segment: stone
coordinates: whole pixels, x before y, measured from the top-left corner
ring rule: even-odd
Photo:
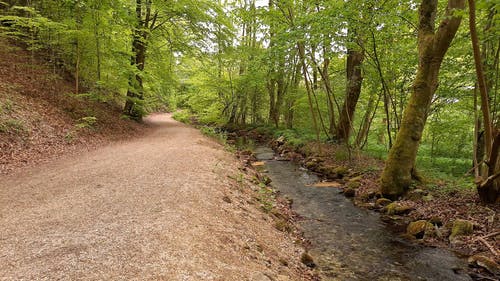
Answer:
[[[402,205],[396,202],[393,202],[389,204],[384,208],[387,215],[399,215],[406,214],[412,211],[414,209],[410,207]]]
[[[415,189],[410,191],[409,191],[406,196],[409,200],[418,201],[416,200],[421,200],[424,196],[428,195],[428,192],[421,189]]]
[[[470,257],[469,256],[468,263],[472,266],[478,266],[483,268],[495,275],[500,275],[500,266],[498,263],[491,259],[485,256],[481,255],[477,254],[479,255],[474,255]]]
[[[331,179],[338,179],[339,177],[339,176],[335,171],[335,166],[327,165],[320,165],[314,170],[322,174]]]
[[[361,184],[359,182],[355,181],[350,181],[347,183],[347,187],[351,189],[355,189],[359,188]]]
[[[355,189],[347,187],[346,189],[345,187],[343,191],[344,195],[344,196],[349,197],[354,197],[356,193]]]
[[[348,180],[351,182],[360,182],[363,178],[363,176],[361,175],[354,177]]]
[[[318,159],[312,159],[308,161],[303,165],[308,169],[311,170],[314,170],[319,164],[317,160]]]
[[[316,266],[316,265],[312,257],[306,252],[304,252],[301,256],[301,262],[307,266],[307,267],[311,268],[315,268]]]
[[[276,281],[289,281],[291,280],[290,277],[283,275],[279,275],[276,277]]]
[[[377,191],[372,191],[368,192],[367,196],[369,199],[374,198],[381,198],[380,193]]]
[[[333,181],[335,182],[319,182],[311,185],[309,185],[313,187],[326,188],[332,187],[333,188],[338,188],[342,186],[339,182]],[[309,186],[308,184],[307,186]]]
[[[355,202],[355,205],[361,208],[369,209],[372,210],[376,209],[375,204],[373,203],[357,202]]]
[[[343,166],[339,166],[337,167],[332,171],[335,173],[340,177],[343,177],[348,174],[349,171],[347,167]]]
[[[421,239],[425,237],[423,236],[431,236],[435,234],[434,225],[425,220],[417,220],[419,221],[412,222],[408,225],[407,230],[407,234],[418,239]]]
[[[390,204],[391,202],[392,204],[392,200],[385,198],[380,198],[376,200],[375,205],[377,207],[384,207]]]
[[[459,219],[458,219],[453,222],[453,224],[450,237],[449,236],[450,241],[454,240],[456,237],[461,236],[466,236],[472,234],[473,230],[473,223],[470,221]]]

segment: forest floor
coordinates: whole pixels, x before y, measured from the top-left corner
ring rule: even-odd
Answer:
[[[415,185],[407,195],[394,202],[380,197],[378,179],[383,167],[383,161],[362,154],[354,151],[349,152],[342,146],[331,144],[310,142],[302,146],[289,145],[284,137],[274,139],[257,129],[249,130],[243,129],[229,133],[229,142],[233,143],[237,142],[239,138],[252,139],[260,143],[267,143],[278,153],[278,157],[294,161],[320,176],[324,181],[317,186],[329,188],[338,188],[348,197],[352,197],[355,204],[360,207],[370,209],[381,214],[381,219],[392,225],[394,230],[406,238],[418,243],[435,247],[447,248],[465,257],[469,257],[469,262],[475,273],[478,280],[494,280],[500,276],[500,204],[485,205],[480,202],[477,193],[474,188],[463,188],[450,185],[445,179],[426,179],[421,183]],[[456,235],[451,235],[456,221],[465,221],[471,228]],[[410,227],[410,222],[419,222]]]
[[[109,95],[106,103],[94,101],[70,94],[74,92],[74,85],[73,78],[55,68],[46,60],[42,59],[38,56],[32,58],[31,54],[23,48],[0,38],[0,107],[0,175],[9,173],[16,169],[42,162],[48,162],[63,155],[91,150],[115,140],[123,140],[137,135],[144,130],[144,126],[128,120],[120,119],[120,109],[113,101],[113,97]]]
[[[16,171],[0,178],[0,275],[7,280],[63,279],[83,280],[253,280],[257,281],[280,280],[309,280],[311,276],[300,260],[303,249],[293,242],[291,234],[277,230],[270,215],[262,211],[255,192],[259,187],[247,180],[240,170],[241,164],[218,143],[202,135],[199,131],[172,120],[168,114],[153,115],[145,121],[152,128],[141,137],[127,141],[114,143],[76,156],[66,156],[48,163]]]

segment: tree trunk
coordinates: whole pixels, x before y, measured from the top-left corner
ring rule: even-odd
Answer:
[[[131,64],[136,66],[138,73],[130,76],[129,83],[129,88],[127,92],[127,100],[124,109],[124,113],[132,119],[139,121],[141,121],[144,114],[144,110],[142,105],[142,101],[144,98],[144,93],[143,80],[141,74],[144,70],[146,55],[146,51],[147,47],[146,42],[148,33],[143,29],[146,29],[148,24],[151,13],[150,6],[152,1],[146,1],[146,20],[143,20],[142,15],[143,6],[141,0],[136,0],[136,14],[137,26],[134,31],[132,47],[132,51]]]
[[[308,73],[308,68],[305,61],[305,48],[302,42],[297,42],[298,53],[302,67],[302,70],[308,98],[309,109],[310,109],[312,119],[313,123],[313,127],[316,134],[316,140],[319,144],[320,138],[320,134],[317,122],[315,110],[313,104],[311,94],[312,96],[312,90],[311,86],[309,82]]]
[[[364,117],[357,135],[355,141],[355,146],[361,150],[366,142],[371,125],[373,119],[377,110],[381,97],[381,95],[379,95],[377,101],[375,99],[376,94],[375,91],[372,91],[369,100]]]
[[[364,59],[364,55],[363,51],[353,50],[348,50],[346,73],[347,71],[347,84],[346,95],[335,135],[336,140],[342,143],[347,143],[351,132],[355,109],[360,95],[363,78],[361,68]]]
[[[423,0],[419,9],[418,43],[419,61],[416,77],[413,84],[413,91],[403,116],[402,123],[394,144],[390,150],[387,158],[384,170],[381,176],[381,191],[384,196],[390,198],[396,198],[405,193],[411,184],[412,175],[419,145],[433,95],[438,85],[438,76],[440,67],[444,57],[457,31],[461,21],[461,16],[454,13],[453,10],[464,10],[465,0],[449,0],[447,5],[446,14],[437,31],[435,31],[435,22],[438,0]]]
[[[481,170],[481,177],[478,181],[477,187],[480,200],[486,203],[495,203],[499,197],[499,190],[500,186],[498,178],[500,174],[499,160],[500,132],[494,132],[490,114],[488,90],[481,60],[478,37],[476,29],[475,16],[475,4],[474,0],[468,0],[469,6],[469,24],[475,64],[477,80],[481,99],[481,111],[482,111],[485,133],[484,142],[485,140],[486,164],[486,168]]]

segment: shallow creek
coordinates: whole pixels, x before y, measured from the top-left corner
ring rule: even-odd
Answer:
[[[295,164],[288,161],[276,161],[272,149],[265,147],[259,147],[254,150],[257,157],[260,161],[265,161],[265,167],[274,187],[279,190],[281,195],[293,200],[292,208],[302,218],[299,223],[304,235],[312,244],[309,251],[315,262],[324,280],[459,280],[472,280],[465,272],[466,262],[458,258],[452,253],[446,250],[416,245],[401,238],[391,230],[389,226],[382,222],[377,213],[356,207],[352,202],[341,194],[337,188],[319,188],[309,186],[319,181],[318,177]]]

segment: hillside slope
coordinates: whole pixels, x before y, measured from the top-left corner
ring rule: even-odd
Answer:
[[[17,168],[50,159],[62,154],[92,148],[109,141],[135,135],[142,130],[142,126],[131,121],[120,119],[120,109],[115,105],[90,101],[70,95],[74,90],[74,82],[65,79],[54,73],[48,62],[32,58],[31,53],[9,42],[0,39],[0,108],[0,174],[6,174]]]

